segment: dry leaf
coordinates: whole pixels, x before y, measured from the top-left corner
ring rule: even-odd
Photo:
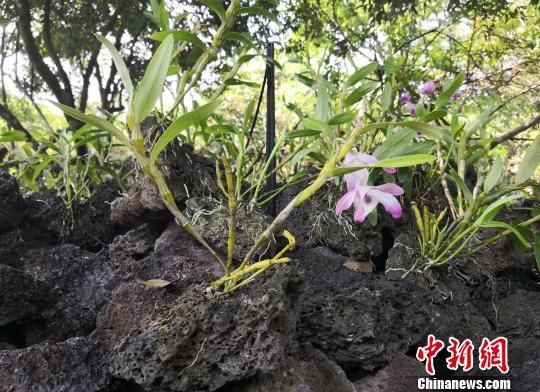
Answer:
[[[138,277],[135,277],[136,281],[141,284],[154,288],[160,288],[165,287],[169,285],[174,282],[158,279],[156,279],[144,280]]]
[[[368,273],[372,273],[374,269],[372,263],[370,262],[360,262],[353,259],[348,259],[343,263],[343,267],[355,272]]]

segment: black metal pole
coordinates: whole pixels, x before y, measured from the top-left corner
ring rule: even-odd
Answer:
[[[268,161],[275,144],[275,70],[273,61],[274,59],[274,43],[267,43],[266,52],[268,58],[266,67],[267,83],[267,101],[266,124],[266,160]],[[274,191],[276,187],[276,173],[274,172],[276,165],[275,156],[270,162],[268,172],[272,173],[268,178],[265,185],[266,195]],[[276,216],[276,199],[272,198],[268,205],[268,211],[272,216]]]

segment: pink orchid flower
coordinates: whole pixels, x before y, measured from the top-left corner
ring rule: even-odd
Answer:
[[[350,167],[357,166],[361,166],[369,164],[377,163],[379,160],[373,156],[368,154],[360,153],[350,153],[345,156],[343,163],[345,167],[346,166]],[[397,173],[395,168],[387,167],[389,168],[383,168],[383,170],[391,174]]]
[[[434,95],[436,87],[435,82],[431,80],[421,85],[419,89],[420,93],[427,95]]]
[[[400,96],[400,100],[402,104],[407,104],[405,103],[410,102],[412,97],[410,92],[405,92]]]
[[[355,211],[354,214],[354,220],[358,222],[363,222],[371,211],[373,211],[380,202],[386,210],[393,218],[400,218],[402,214],[401,205],[395,196],[403,195],[404,191],[401,187],[393,183],[388,183],[377,186],[372,186],[368,185],[369,172],[366,168],[358,171],[345,175],[348,191],[338,202],[336,206],[336,213],[339,217],[343,211],[348,209],[354,204]]]
[[[411,102],[407,102],[405,105],[408,110],[409,110],[410,114],[412,117],[416,117],[416,104],[415,104]]]

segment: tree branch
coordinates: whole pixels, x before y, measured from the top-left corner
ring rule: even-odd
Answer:
[[[88,65],[84,71],[83,76],[83,82],[79,107],[79,110],[84,113],[87,104],[90,79],[91,76],[97,63],[97,59],[101,46],[101,45],[96,39],[96,42],[89,58]],[[126,4],[126,0],[120,0],[114,12],[111,16],[106,24],[102,26],[100,30],[100,34],[106,36],[113,28],[118,18],[122,13]]]
[[[73,97],[64,90],[56,77],[45,62],[43,57],[39,50],[38,46],[32,33],[30,7],[28,0],[16,0],[16,11],[18,18],[18,23],[19,29],[24,46],[32,66],[41,77],[50,89],[60,103],[73,107],[74,106]],[[71,118],[67,121],[71,122]]]
[[[540,115],[534,117],[531,121],[523,125],[517,127],[498,137],[495,140],[491,145],[490,148],[493,148],[498,145],[508,140],[512,139],[519,134],[535,126],[540,123]]]
[[[63,87],[66,93],[70,95],[74,101],[70,80],[66,72],[61,63],[60,59],[51,39],[51,13],[50,0],[45,0],[44,4],[43,25],[43,39],[44,45],[48,55],[50,56],[56,66],[59,79],[62,81]]]

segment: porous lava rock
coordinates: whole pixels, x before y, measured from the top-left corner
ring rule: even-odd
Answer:
[[[20,193],[19,186],[15,178],[5,171],[0,169],[0,233],[12,230],[14,228],[21,222],[24,216],[25,204],[23,198]]]
[[[280,367],[270,373],[257,375],[232,387],[225,388],[227,392],[272,392],[276,391],[283,392],[355,392],[355,386],[348,380],[344,371],[321,352],[308,344],[298,346],[300,347],[292,353],[286,356],[285,360]]]
[[[44,343],[23,349],[8,350],[0,351],[0,391],[11,392],[49,391],[60,392],[91,391],[96,392],[101,390],[109,384],[110,378],[105,365],[102,360],[103,356],[98,346],[87,338],[77,337],[57,344]]]
[[[259,373],[267,373],[276,369],[282,364],[295,337],[296,318],[295,307],[299,280],[289,267],[277,268],[264,279],[231,295],[209,299],[205,297],[204,286],[197,286],[168,302],[160,302],[161,309],[148,317],[142,314],[138,325],[113,348],[109,361],[111,373],[116,377],[134,382],[146,388],[154,386],[176,391],[214,391],[230,382],[244,379]]]
[[[39,312],[51,298],[46,285],[20,270],[11,267],[0,263],[0,327],[10,323],[37,315]]]
[[[229,218],[229,210],[227,205],[217,199],[209,198],[192,198],[186,201],[186,214],[190,219],[195,227],[207,241],[223,254],[227,254]],[[236,260],[241,260],[248,252],[260,233],[271,223],[272,219],[264,214],[261,210],[254,208],[250,210],[249,207],[243,206],[237,210],[236,219],[236,238],[233,256]],[[273,247],[273,243],[269,249],[262,249],[271,254]],[[255,259],[259,255],[255,255]]]
[[[405,352],[425,334],[430,315],[426,306],[428,299],[427,292],[410,282],[389,279],[381,275],[358,273],[343,267],[346,258],[336,254],[323,246],[312,249],[299,251],[294,255],[305,276],[304,289],[299,300],[299,308],[300,316],[298,330],[300,340],[310,343],[344,368],[352,368],[359,367],[370,370],[388,363],[396,354]]]
[[[175,144],[167,148],[158,158],[158,166],[162,172],[166,182],[180,207],[184,205],[185,200],[191,197],[203,197],[219,193],[215,178],[215,167],[213,163],[200,155],[194,154],[191,146]],[[133,228],[143,222],[166,222],[172,219],[163,202],[155,184],[148,177],[141,177],[135,182],[126,195],[115,200],[112,205],[111,218],[114,223],[121,226]]]
[[[424,364],[415,359],[402,354],[397,354],[389,364],[376,372],[377,373],[367,375],[354,383],[357,392],[407,392],[417,390],[418,378],[426,376]]]
[[[113,266],[107,258],[84,250],[74,245],[63,245],[52,248],[32,250],[28,252],[22,261],[23,268],[27,274],[42,282],[51,288],[51,296],[54,300],[49,303],[47,307],[43,309],[38,318],[26,327],[27,344],[37,343],[46,340],[53,342],[58,342],[74,336],[80,336],[88,334],[95,328],[95,323],[98,311],[109,298],[112,289],[116,283],[116,277]]]

